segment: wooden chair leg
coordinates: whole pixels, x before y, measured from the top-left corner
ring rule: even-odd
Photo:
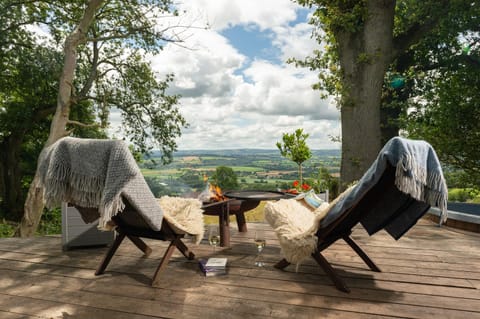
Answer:
[[[287,259],[283,259],[281,260],[273,266],[275,267],[275,268],[283,270],[284,269],[291,264],[291,263],[286,260]]]
[[[189,260],[194,260],[195,258],[195,257],[194,253],[190,251],[188,247],[182,242],[180,238],[176,238],[173,242],[174,242],[174,244],[181,253]]]
[[[382,272],[379,268],[368,256],[356,243],[350,236],[344,236],[343,238],[349,245],[362,259],[369,267],[372,271],[378,272]]]
[[[325,272],[330,278],[338,290],[349,293],[351,291],[350,290],[346,285],[342,279],[338,276],[333,268],[327,260],[321,254],[321,253],[317,251],[317,252],[313,253],[312,256],[322,268]]]
[[[177,248],[175,241],[177,240],[172,240],[165,253],[156,270],[153,276],[152,282],[152,286],[158,286],[160,275],[166,268],[167,265],[175,249],[176,246]]]
[[[127,236],[144,254],[147,258],[152,252],[152,249],[141,239],[139,237],[131,235],[127,235]]]
[[[122,242],[126,235],[122,232],[118,232],[117,236],[109,250],[107,252],[102,261],[102,262],[97,269],[95,273],[95,275],[99,275],[103,274],[111,259]]]

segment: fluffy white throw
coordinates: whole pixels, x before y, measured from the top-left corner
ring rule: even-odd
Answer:
[[[199,244],[203,237],[204,233],[204,226],[203,211],[201,208],[202,202],[197,199],[164,196],[157,199],[159,204],[163,211],[164,217],[169,223],[177,234],[188,234],[193,235],[193,241],[197,244]]]
[[[301,262],[310,256],[316,249],[318,240],[315,234],[319,227],[321,221],[335,204],[352,190],[352,186],[330,203],[323,203],[316,209],[312,210],[303,204],[301,200],[293,199],[282,199],[278,201],[270,201],[265,204],[264,210],[265,218],[274,230],[277,236],[285,259],[291,263],[296,264],[297,269]]]

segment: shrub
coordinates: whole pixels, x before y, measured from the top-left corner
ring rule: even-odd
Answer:
[[[474,189],[466,188],[451,188],[453,189],[449,189],[448,197],[449,201],[464,202],[466,202],[473,199],[477,194],[475,193],[477,193]]]
[[[43,235],[61,234],[61,208],[54,208],[56,209],[49,210],[45,209],[44,213],[42,216],[37,232],[38,234]]]
[[[0,222],[0,238],[8,237],[12,237],[15,231],[15,225],[11,223],[4,220]]]

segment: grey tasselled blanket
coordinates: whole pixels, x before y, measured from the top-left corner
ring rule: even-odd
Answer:
[[[97,208],[100,214],[99,229],[111,229],[109,222],[114,215],[124,209],[126,200],[138,211],[153,230],[160,230],[162,223],[163,213],[146,182],[128,147],[125,142],[116,140],[83,139],[79,138],[66,137],[59,140],[43,151],[39,159],[39,169],[40,177],[45,189],[44,195],[47,207],[58,207],[61,202],[68,202],[76,206],[88,208]]]
[[[326,227],[347,209],[360,200],[363,196],[372,186],[378,182],[388,163],[396,168],[395,184],[399,190],[417,200],[425,203],[429,205],[438,207],[441,211],[440,223],[444,222],[447,218],[447,204],[448,192],[441,166],[435,151],[430,144],[425,141],[419,140],[413,140],[400,137],[394,137],[386,143],[380,152],[376,160],[353,189],[336,205],[332,209],[322,221],[322,227]]]

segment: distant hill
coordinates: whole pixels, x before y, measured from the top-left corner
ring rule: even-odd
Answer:
[[[226,156],[233,157],[254,156],[265,155],[271,157],[281,157],[278,149],[226,149],[222,150],[180,150],[174,153],[174,157],[195,156]],[[314,157],[340,157],[341,153],[340,149],[325,149],[321,150],[311,150]],[[160,157],[161,152],[157,151],[152,151],[152,157]]]
[[[175,152],[171,163],[164,165],[159,161],[145,161],[140,165],[149,185],[156,196],[167,195],[178,195],[201,191],[205,186],[204,176],[211,177],[219,166],[232,167],[238,179],[240,189],[274,190],[290,188],[293,181],[298,179],[298,168],[297,164],[283,157],[277,149],[227,149],[225,150],[184,150]],[[333,176],[338,176],[340,168],[340,150],[312,150],[312,158],[303,163],[303,177],[310,180],[312,184],[319,180],[319,168],[325,168]],[[157,151],[152,154],[153,159],[160,157],[161,153]]]

